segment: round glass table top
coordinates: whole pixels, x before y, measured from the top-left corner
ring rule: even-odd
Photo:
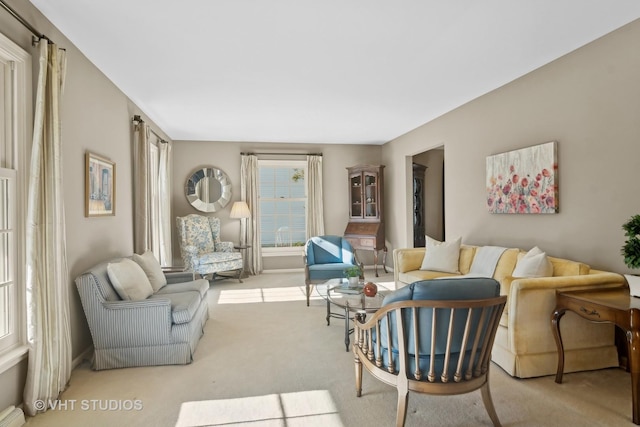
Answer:
[[[339,279],[331,279],[324,283],[316,287],[318,292],[324,299],[328,299],[333,304],[342,308],[347,308],[351,311],[358,311],[363,310],[367,312],[373,312],[378,310],[382,305],[384,297],[389,290],[378,284],[378,291],[374,297],[366,297],[363,292],[364,282],[360,282],[357,286],[350,286],[347,279]]]

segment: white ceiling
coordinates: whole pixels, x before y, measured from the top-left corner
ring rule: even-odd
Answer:
[[[33,4],[173,140],[380,144],[393,139],[469,101],[511,81],[615,29],[640,17],[640,0],[220,0],[121,0],[99,1],[75,0],[30,0]]]

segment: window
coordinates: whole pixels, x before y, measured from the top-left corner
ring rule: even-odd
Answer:
[[[263,254],[288,255],[293,248],[298,248],[305,245],[306,240],[306,221],[305,216],[307,200],[305,178],[307,161],[293,161],[259,160],[259,167],[260,233],[261,245],[263,250]]]
[[[25,233],[24,218],[26,217],[27,167],[32,123],[28,114],[31,109],[31,60],[29,54],[0,33],[0,372],[9,368],[24,356],[27,348],[23,346],[25,337],[25,323],[24,250]]]
[[[0,349],[6,349],[18,343],[19,329],[18,311],[10,308],[18,307],[15,278],[15,261],[16,257],[15,242],[15,179],[16,175],[15,170],[0,168]]]

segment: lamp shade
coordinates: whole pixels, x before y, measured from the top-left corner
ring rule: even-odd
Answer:
[[[243,201],[238,201],[233,204],[230,214],[230,218],[250,218],[251,214],[247,204]]]

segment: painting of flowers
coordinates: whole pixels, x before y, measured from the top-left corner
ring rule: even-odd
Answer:
[[[496,213],[531,214],[558,213],[557,151],[557,143],[554,141],[538,145],[495,155],[488,156],[486,160],[486,180],[487,196],[486,201],[489,212]]]

